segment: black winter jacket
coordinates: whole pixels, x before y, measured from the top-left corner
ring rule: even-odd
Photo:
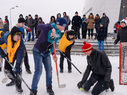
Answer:
[[[106,31],[104,26],[102,27],[98,27],[97,32],[97,40],[100,41],[104,41],[105,37],[105,35]]]
[[[102,17],[101,20],[103,22],[105,27],[108,27],[109,22],[110,22],[108,17],[106,16],[107,17]]]
[[[82,23],[81,17],[79,16],[74,16],[72,20],[72,25],[75,26],[80,26],[80,23]]]
[[[121,27],[118,32],[117,37],[117,38],[114,43],[116,44],[120,41],[121,42],[127,42],[127,26],[123,28]]]
[[[105,81],[109,82],[110,80],[112,69],[111,63],[110,62],[106,54],[105,53],[105,52],[93,49],[92,48],[92,52],[89,57],[88,55],[87,58],[87,64],[88,64],[83,77],[81,82],[84,83],[85,83],[90,73],[91,70],[92,72],[93,73],[98,76],[103,77],[104,77],[104,81]]]

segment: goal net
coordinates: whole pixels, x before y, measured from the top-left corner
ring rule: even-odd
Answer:
[[[127,85],[127,42],[121,42],[120,45],[120,53],[119,51],[120,55],[120,57],[119,55],[120,59],[119,62],[120,60],[119,67],[119,84],[122,85]]]

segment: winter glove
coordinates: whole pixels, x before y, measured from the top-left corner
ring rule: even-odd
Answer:
[[[104,87],[106,90],[109,89],[109,82],[105,81],[104,82]]]
[[[27,30],[30,34],[31,32],[31,30],[28,26]]]
[[[80,89],[81,88],[83,84],[81,80],[77,85],[78,88]]]
[[[2,58],[8,57],[7,56],[3,50],[2,50],[0,46],[0,54]]]

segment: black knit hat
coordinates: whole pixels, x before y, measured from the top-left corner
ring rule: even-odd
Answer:
[[[96,14],[96,16],[99,16],[99,14]]]
[[[21,15],[20,13],[19,17],[22,16],[23,17],[22,13]]]
[[[72,30],[71,29],[68,33],[68,35],[75,35],[75,32]]]
[[[103,15],[106,15],[104,12]]]
[[[25,23],[25,19],[23,18],[19,18],[18,21],[18,23]]]
[[[18,35],[22,34],[21,30],[15,26],[11,29],[11,33],[12,39],[14,35]]]
[[[78,14],[77,10],[75,13],[76,14]]]
[[[93,13],[90,13],[90,15],[93,15]]]

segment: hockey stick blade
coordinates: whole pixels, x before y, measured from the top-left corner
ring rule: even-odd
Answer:
[[[65,88],[66,86],[66,84],[63,84],[59,85],[59,88]]]
[[[6,76],[2,81],[2,83],[6,83],[8,79]]]

